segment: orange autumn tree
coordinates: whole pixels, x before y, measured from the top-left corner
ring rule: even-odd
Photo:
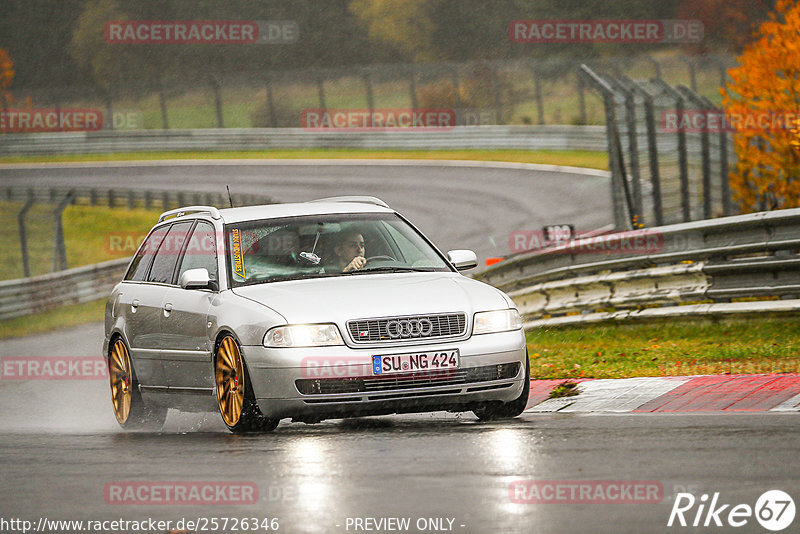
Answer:
[[[14,65],[6,49],[0,48],[0,108],[4,109],[13,103],[13,97],[7,88],[11,85],[15,74]]]
[[[722,90],[724,108],[734,127],[740,125],[733,134],[734,146],[738,160],[730,175],[730,183],[734,198],[745,212],[800,207],[800,146],[798,142],[798,127],[800,116],[800,5],[797,0],[779,0],[774,13],[759,27],[756,40],[747,47],[738,58],[738,66],[728,71],[732,81]]]

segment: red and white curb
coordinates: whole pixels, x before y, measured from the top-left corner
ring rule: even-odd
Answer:
[[[754,412],[771,411],[800,412],[800,374],[760,374],[756,375],[722,375],[667,377],[647,377],[623,379],[597,379],[569,380],[577,383],[580,394],[576,396],[548,399],[553,388],[566,380],[532,380],[527,413],[548,412],[570,413],[587,412],[625,413],[632,412]]]

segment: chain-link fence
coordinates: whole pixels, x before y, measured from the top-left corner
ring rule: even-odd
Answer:
[[[734,214],[738,212],[731,199],[728,177],[734,154],[731,137],[723,121],[716,121],[723,113],[709,98],[682,84],[672,86],[658,76],[636,81],[623,73],[599,74],[584,64],[579,71],[581,77],[603,98],[612,182],[616,226],[620,229],[662,225]]]
[[[166,73],[117,87],[110,83],[88,87],[12,87],[14,101],[9,107],[98,109],[103,115],[103,128],[124,129],[169,129],[235,127],[302,127],[303,110],[312,109],[447,109],[453,111],[459,125],[512,124],[604,124],[604,112],[578,72],[581,63],[598,70],[637,79],[654,77],[685,85],[715,102],[719,102],[719,89],[733,60],[731,56],[715,55],[680,56],[676,55],[655,56],[641,55],[592,59],[554,58],[452,63],[398,64],[360,66],[330,69],[301,69],[289,71],[244,71],[202,74],[190,79]]]

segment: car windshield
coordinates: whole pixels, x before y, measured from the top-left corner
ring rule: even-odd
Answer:
[[[351,276],[374,273],[451,271],[451,267],[431,245],[412,227],[396,214],[336,214],[249,221],[226,225],[226,239],[232,286],[300,279],[336,276]]]

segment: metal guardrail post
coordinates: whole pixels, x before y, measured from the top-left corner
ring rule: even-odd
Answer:
[[[54,212],[55,231],[54,236],[53,271],[64,270],[67,268],[67,263],[65,241],[63,226],[63,212],[72,199],[74,192],[70,189],[58,204]]]
[[[682,128],[678,128],[677,134],[681,203],[682,215],[684,222],[689,222],[691,218],[690,193],[688,170],[688,159],[686,133]],[[677,115],[680,117],[684,116],[685,104],[683,96],[660,78],[654,78],[649,80],[675,101]]]
[[[144,209],[149,211],[152,207],[152,194],[150,190],[146,190],[144,193]]]
[[[113,189],[109,189],[107,193],[108,197],[108,207],[110,208],[114,208],[115,206],[115,192]]]
[[[127,193],[127,206],[129,210],[130,210],[134,209],[135,205],[135,201],[134,194],[133,190],[128,190]]]
[[[28,197],[22,208],[17,215],[23,269],[23,274],[25,278],[30,277],[30,269],[29,260],[27,239],[25,223],[25,216],[35,202],[34,194],[32,189],[28,189]]]
[[[704,117],[704,122],[705,126],[700,133],[701,137],[702,178],[703,196],[703,216],[706,220],[713,217],[712,203],[711,171],[710,164],[710,144],[708,126],[709,109],[705,109],[706,104],[704,100],[692,90],[685,86],[680,85],[676,87],[687,99],[699,108]]]
[[[162,194],[162,210],[164,211],[168,211],[170,207],[169,200],[169,195],[167,191],[163,191]]]
[[[628,200],[626,180],[624,174],[624,162],[621,149],[617,124],[613,89],[607,82],[595,73],[584,63],[577,71],[583,76],[590,86],[598,90],[603,98],[606,118],[606,129],[609,157],[609,166],[611,170],[612,199],[615,229],[622,230],[631,228],[631,222],[626,213],[626,207],[629,211],[631,207]]]

